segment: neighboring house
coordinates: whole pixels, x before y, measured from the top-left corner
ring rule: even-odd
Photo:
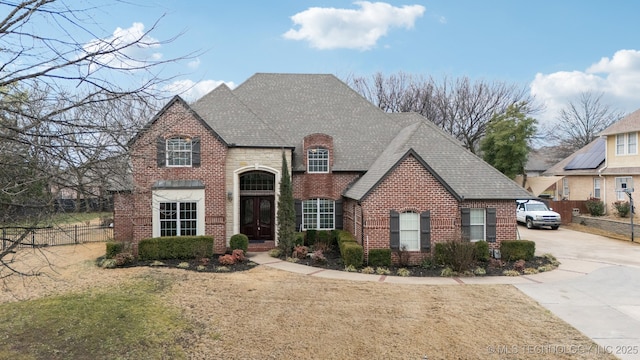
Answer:
[[[232,91],[223,84],[190,106],[178,97],[170,101],[131,142],[130,151],[133,173],[133,185],[130,191],[115,194],[115,239],[138,241],[148,237],[176,235],[214,235],[216,253],[225,252],[232,234],[245,233],[251,240],[250,248],[257,243],[277,244],[277,209],[283,152],[290,166],[298,229],[343,229],[353,233],[367,254],[373,248],[407,249],[415,263],[433,251],[433,243],[460,239],[489,241],[494,248],[502,241],[516,239],[515,199],[532,197],[514,182],[462,147],[459,142],[416,113],[390,114],[382,111],[332,75],[256,74]]]
[[[515,181],[535,196],[543,198],[555,198],[557,193],[556,184],[562,177],[546,176],[543,175],[551,166],[558,162],[557,154],[558,154],[557,148],[547,146],[537,149],[533,149],[529,152],[525,166],[525,175],[520,175],[516,176]]]
[[[611,203],[618,201],[628,201],[628,195],[618,189],[633,188],[634,177],[640,175],[640,155],[638,151],[638,133],[640,129],[640,109],[618,121],[601,132],[600,137],[552,167],[544,174],[565,176],[558,184],[560,199],[575,200],[586,200],[590,198],[599,198],[611,209]]]

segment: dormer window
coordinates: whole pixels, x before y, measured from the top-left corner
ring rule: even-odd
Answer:
[[[329,173],[329,150],[322,148],[313,148],[308,150],[307,157],[307,169],[308,173]]]
[[[187,136],[175,136],[165,139],[160,136],[157,140],[157,155],[158,167],[196,167],[200,166],[200,139],[197,137],[192,138]]]

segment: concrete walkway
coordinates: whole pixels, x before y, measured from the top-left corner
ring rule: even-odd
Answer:
[[[519,225],[521,238],[536,241],[536,254],[552,253],[562,264],[555,271],[517,277],[492,276],[466,278],[380,276],[323,269],[288,262],[273,258],[266,253],[251,253],[250,257],[252,261],[266,266],[309,276],[354,281],[366,281],[405,284],[428,285],[501,284],[513,285],[559,317],[592,339],[600,346],[592,351],[609,352],[622,359],[640,359],[640,244],[627,242],[561,228],[557,230],[530,230]],[[569,346],[572,344],[540,344],[547,345]]]

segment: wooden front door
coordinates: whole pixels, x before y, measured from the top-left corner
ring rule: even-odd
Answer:
[[[274,196],[241,196],[240,219],[241,217],[241,233],[247,235],[250,240],[274,240]]]

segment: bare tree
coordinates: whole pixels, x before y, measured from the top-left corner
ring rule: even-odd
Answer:
[[[484,137],[487,124],[495,114],[504,114],[509,106],[515,103],[527,105],[523,108],[525,115],[533,115],[541,109],[529,94],[528,88],[497,81],[491,82],[481,80],[473,81],[467,77],[452,79],[445,77],[440,81],[430,77],[414,76],[403,72],[386,76],[378,72],[370,78],[360,77],[349,77],[346,82],[375,105],[388,112],[415,112],[419,113],[461,141],[465,147],[474,153],[478,151],[480,140]]]
[[[568,155],[592,142],[597,137],[600,132],[624,116],[624,112],[610,107],[602,101],[603,93],[596,93],[590,91],[583,92],[575,99],[570,101],[559,113],[556,121],[548,132],[548,138],[553,141]]]
[[[0,175],[0,223],[0,227],[8,225],[20,227],[23,231],[17,235],[0,239],[0,278],[17,272],[33,275],[35,271],[16,270],[12,265],[17,249],[24,245],[28,234],[50,219],[53,201],[52,187],[64,185],[73,187],[81,194],[89,193],[87,178],[100,178],[102,169],[96,165],[124,153],[126,142],[139,128],[150,108],[166,97],[161,88],[173,78],[159,76],[162,65],[191,57],[197,54],[187,54],[181,58],[163,59],[152,51],[176,39],[158,40],[151,36],[158,23],[145,30],[140,27],[137,32],[111,34],[103,30],[92,18],[95,12],[102,9],[83,2],[59,0],[0,1],[0,32]],[[116,0],[120,6],[131,5]]]

